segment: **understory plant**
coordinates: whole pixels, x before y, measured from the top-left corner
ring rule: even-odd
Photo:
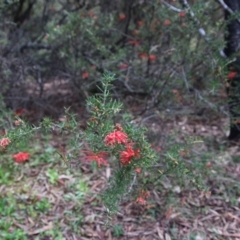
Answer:
[[[12,156],[16,163],[21,163],[31,160],[31,156],[27,151],[28,141],[33,136],[36,131],[48,131],[60,134],[68,134],[72,136],[68,149],[60,147],[59,155],[70,168],[75,160],[79,166],[84,162],[92,162],[98,168],[103,167],[107,167],[111,169],[111,175],[105,189],[101,194],[102,200],[109,214],[115,213],[118,209],[119,203],[124,199],[135,198],[135,202],[139,204],[145,204],[150,195],[145,179],[149,173],[155,176],[148,181],[154,181],[160,179],[164,176],[174,176],[183,181],[188,176],[191,182],[198,187],[200,186],[201,175],[194,173],[195,169],[193,164],[188,165],[183,159],[189,152],[193,143],[201,142],[201,140],[189,138],[189,142],[182,144],[175,144],[166,148],[166,152],[161,154],[153,148],[146,136],[147,128],[141,126],[132,121],[132,116],[123,109],[123,104],[112,97],[113,83],[115,79],[114,75],[110,73],[105,73],[101,80],[100,93],[90,97],[87,100],[87,108],[90,114],[85,132],[79,130],[78,122],[75,115],[66,110],[66,115],[61,121],[57,122],[52,121],[46,117],[38,126],[32,126],[18,116],[10,128],[0,140],[1,153],[12,152]],[[25,151],[17,151],[18,148]]]
[[[123,110],[123,103],[113,99],[111,95],[112,85],[114,78],[114,74],[106,73],[102,78],[100,90],[102,93],[88,98],[87,105],[91,115],[89,119],[85,135],[85,139],[87,143],[87,149],[83,149],[83,155],[82,160],[95,162],[98,167],[110,167],[113,171],[106,188],[102,195],[103,202],[109,213],[114,213],[118,208],[120,201],[126,197],[135,196],[135,202],[141,204],[146,204],[146,200],[150,195],[146,188],[141,183],[146,176],[146,172],[150,172],[154,165],[158,166],[158,178],[170,174],[174,174],[178,177],[184,179],[188,175],[191,181],[198,187],[201,185],[199,179],[187,165],[180,159],[185,155],[187,155],[191,144],[201,142],[201,140],[189,138],[188,142],[184,144],[180,144],[169,148],[166,154],[159,155],[159,152],[154,149],[146,137],[147,128],[141,126],[132,121],[132,117]]]

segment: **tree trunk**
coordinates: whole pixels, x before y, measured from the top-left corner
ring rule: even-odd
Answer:
[[[230,62],[228,67],[229,71],[233,73],[231,78],[229,78],[228,98],[230,118],[231,125],[230,126],[230,132],[229,139],[232,140],[240,139],[240,56],[239,52],[240,48],[240,17],[235,17],[230,13],[225,9],[225,19],[227,22],[227,32],[225,36],[226,46],[224,50],[227,57],[232,58],[229,60],[235,60]],[[240,12],[240,0],[224,0],[225,4],[236,13],[236,12]]]

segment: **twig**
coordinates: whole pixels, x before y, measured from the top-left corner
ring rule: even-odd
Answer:
[[[157,114],[153,114],[144,118],[140,121],[140,126],[144,126],[144,123],[150,119],[158,116]]]
[[[187,11],[190,15],[195,23],[196,23],[199,28],[198,31],[200,35],[204,37],[204,38],[208,43],[210,40],[210,39],[207,35],[205,30],[201,27],[200,26],[200,22],[195,15],[195,14],[188,3],[187,0],[179,0],[179,1],[182,5]]]
[[[222,0],[217,0],[222,6],[222,7],[230,13],[232,14],[235,12],[230,8],[229,8],[227,4],[224,4],[226,3]]]
[[[50,50],[52,47],[51,45],[45,44],[40,44],[32,42],[29,42],[23,45],[18,49],[16,50],[21,52],[28,48],[35,49],[39,50],[44,49]]]
[[[179,0],[179,1],[182,5],[186,12],[187,11],[189,13],[195,23],[199,28],[198,29],[199,34],[208,42],[211,40],[206,33],[206,31],[200,26],[200,22],[196,17],[193,11],[187,1],[188,0]],[[170,9],[177,12],[182,12],[184,11],[171,5],[163,0],[162,1],[162,3]],[[222,49],[220,49],[219,52],[220,56],[224,57],[225,58],[227,57]],[[227,4],[226,7],[228,7]],[[229,9],[229,10],[233,11],[230,9]],[[221,1],[223,0],[218,0]]]
[[[189,85],[186,75],[184,68],[184,66],[182,66],[182,73],[183,79],[185,83],[187,91],[188,89],[188,92],[190,88]]]
[[[136,181],[136,179],[137,173],[135,173],[133,180],[131,183],[131,185],[129,187],[128,191],[126,195],[130,194],[132,191],[134,185]]]
[[[197,89],[194,89],[195,96],[197,96],[200,100],[204,102],[212,109],[216,108],[216,105],[206,100],[200,93]],[[229,114],[221,108],[218,108],[218,110],[222,112],[224,114],[229,117]]]
[[[236,12],[234,11],[230,8],[229,7],[226,3],[225,5],[225,2],[222,0],[217,0],[222,6],[223,8],[231,14],[234,14]],[[240,19],[238,19],[237,20],[240,24]]]
[[[161,2],[165,5],[170,9],[177,12],[182,12],[184,11],[180,9],[175,7],[163,0]]]
[[[206,42],[210,43],[210,39],[211,40],[206,33],[206,31],[200,26],[201,24],[200,22],[195,15],[193,11],[188,3],[188,1],[186,0],[179,0],[180,4],[182,4],[182,5],[187,11],[191,16],[196,25],[199,27],[198,31],[201,36],[206,40]],[[220,57],[221,56],[225,58],[227,57],[225,53],[224,54],[224,50],[220,49],[219,50]],[[219,0],[221,1],[223,0]]]

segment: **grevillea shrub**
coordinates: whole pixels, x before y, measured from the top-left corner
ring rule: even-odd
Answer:
[[[108,211],[111,213],[116,211],[121,200],[128,197],[134,197],[136,203],[142,204],[146,204],[146,199],[150,197],[149,193],[143,180],[146,178],[146,173],[156,174],[156,178],[160,178],[167,174],[174,174],[178,177],[183,179],[188,175],[190,180],[199,187],[199,180],[180,158],[189,153],[188,147],[193,143],[202,142],[192,138],[186,145],[180,145],[170,146],[165,154],[159,155],[159,152],[153,149],[146,137],[146,128],[138,126],[131,121],[131,116],[126,113],[123,109],[123,105],[111,97],[112,82],[114,81],[114,75],[107,73],[103,77],[101,82],[102,86],[101,90],[102,94],[93,96],[88,98],[87,105],[91,115],[88,122],[88,126],[85,133],[88,149],[83,149],[83,154],[82,161],[95,161],[98,167],[110,167],[113,171],[105,190],[102,194],[102,200]],[[158,171],[153,170],[156,165]]]

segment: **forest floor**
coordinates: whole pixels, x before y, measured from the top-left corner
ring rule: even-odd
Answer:
[[[146,205],[140,205],[130,200],[123,201],[117,214],[109,218],[101,201],[100,194],[106,187],[108,179],[111,175],[111,168],[94,169],[89,163],[83,162],[73,168],[68,168],[58,153],[58,146],[64,144],[67,139],[54,135],[41,134],[36,136],[30,151],[32,157],[28,163],[13,165],[13,174],[9,175],[4,169],[4,164],[0,171],[0,239],[29,239],[52,240],[60,239],[75,240],[96,239],[109,240],[113,239],[128,240],[169,240],[174,239],[178,240],[189,239],[202,240],[223,239],[240,239],[240,150],[239,143],[228,143],[226,136],[226,131],[228,123],[227,118],[211,117],[206,114],[204,118],[197,116],[175,116],[166,118],[156,113],[150,118],[144,120],[144,125],[148,127],[150,135],[154,132],[154,145],[164,151],[164,138],[160,137],[163,133],[170,134],[173,128],[180,141],[189,136],[199,137],[204,141],[194,149],[195,157],[206,162],[206,168],[210,169],[210,174],[204,181],[209,191],[202,191],[190,186],[181,187],[169,177],[152,184],[149,190],[150,196]],[[6,153],[2,158],[8,161],[11,156]],[[146,178],[151,178],[150,174],[146,172]]]

